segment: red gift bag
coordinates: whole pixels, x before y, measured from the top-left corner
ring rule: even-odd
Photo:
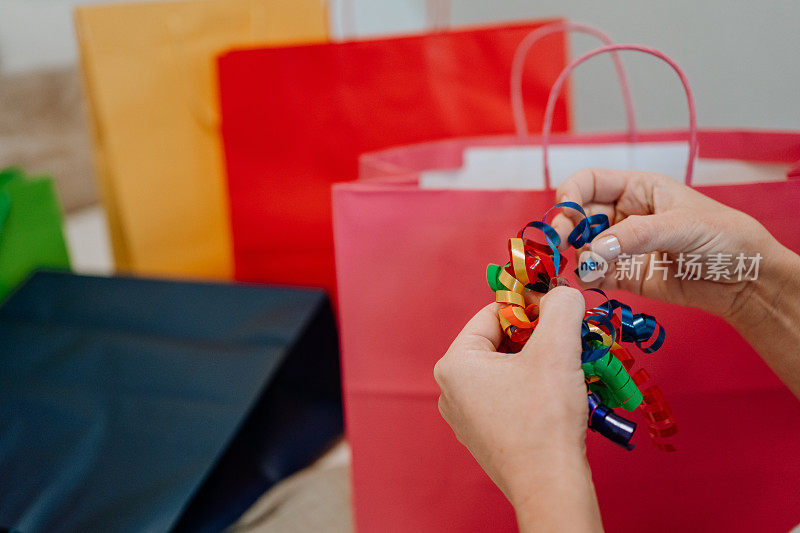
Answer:
[[[236,278],[240,280],[319,286],[335,291],[331,222],[330,184],[357,178],[357,158],[361,153],[402,143],[417,142],[462,135],[494,134],[511,130],[513,123],[508,101],[508,74],[515,49],[527,33],[543,24],[542,22],[474,29],[386,39],[292,47],[233,51],[219,58],[223,136],[228,176]],[[548,40],[525,83],[527,113],[539,120],[542,116],[549,88],[567,61],[562,37]],[[569,122],[564,98],[558,102],[559,119],[553,128],[565,132]]]
[[[486,265],[507,257],[506,239],[527,222],[539,217],[556,202],[553,190],[452,190],[419,188],[422,170],[459,168],[465,149],[477,146],[537,146],[543,139],[520,136],[448,140],[369,154],[361,158],[361,174],[374,179],[334,186],[334,218],[347,432],[352,447],[355,517],[359,531],[515,531],[514,512],[438,414],[432,367],[470,316],[493,298],[484,276]],[[635,354],[668,396],[681,431],[673,440],[679,451],[667,454],[650,445],[643,426],[634,438],[637,448],[630,453],[591,433],[588,441],[589,457],[605,525],[608,531],[786,531],[800,522],[800,460],[796,457],[800,435],[800,405],[738,334],[721,320],[697,310],[616,294],[637,311],[655,315],[668,332],[664,346],[653,355]],[[697,187],[701,192],[757,218],[785,245],[800,252],[800,236],[786,215],[800,202],[800,181],[788,178],[772,182]],[[800,132],[696,131],[692,111],[690,139],[703,162],[750,161],[783,165],[784,171],[800,158]],[[630,135],[545,135],[553,146],[598,146],[630,140]],[[666,143],[686,139],[686,132],[639,133],[637,143]],[[594,52],[637,48],[623,45]],[[568,67],[565,77],[585,56]]]

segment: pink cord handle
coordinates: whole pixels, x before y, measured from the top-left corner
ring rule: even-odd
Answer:
[[[426,23],[428,28],[435,30],[445,29],[450,25],[451,9],[450,0],[426,0]]]
[[[591,58],[604,53],[628,50],[645,53],[656,57],[664,61],[673,69],[680,79],[686,93],[689,116],[689,153],[685,178],[686,185],[691,186],[694,163],[697,155],[697,132],[695,104],[688,80],[680,67],[670,58],[661,52],[655,49],[638,45],[628,44],[618,44],[604,46],[587,53],[569,64],[561,73],[555,82],[550,92],[545,113],[542,135],[542,144],[544,168],[544,180],[546,189],[551,189],[551,182],[549,168],[548,149],[555,103],[566,81],[576,67]]]
[[[341,19],[341,26],[342,34],[339,38],[346,40],[355,38],[356,30],[356,26],[355,22],[356,16],[355,0],[339,0]],[[328,5],[331,5],[329,1]]]
[[[550,34],[569,31],[583,33],[595,37],[606,45],[615,44],[608,35],[600,30],[590,26],[566,21],[560,21],[543,26],[532,31],[521,41],[517,48],[513,59],[511,75],[511,95],[512,109],[516,131],[518,137],[527,137],[529,133],[522,92],[522,81],[526,59],[533,45],[541,39]],[[618,77],[626,112],[630,142],[635,142],[637,137],[634,110],[632,99],[626,74],[618,53],[613,53],[613,60]]]

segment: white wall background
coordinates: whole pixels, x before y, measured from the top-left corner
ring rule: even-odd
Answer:
[[[646,44],[663,50],[685,68],[695,93],[700,124],[706,127],[750,127],[800,129],[800,31],[796,30],[800,14],[799,0],[453,0],[450,12],[453,25],[560,16],[594,25],[608,32],[616,41]],[[77,60],[70,12],[78,0],[0,0],[0,73],[74,64]],[[686,121],[685,105],[677,80],[664,65],[656,64],[655,59],[627,54],[623,57],[630,72],[639,121],[643,127],[681,127]],[[583,66],[574,79],[576,128],[584,130],[620,128],[624,121],[609,58],[599,58]],[[357,36],[418,30],[424,26],[426,0],[352,0]],[[588,37],[573,37],[573,55],[596,46]],[[331,12],[334,26],[341,31],[342,4],[337,0]]]

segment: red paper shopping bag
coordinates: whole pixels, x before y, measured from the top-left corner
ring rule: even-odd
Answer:
[[[334,290],[335,282],[331,229],[330,184],[357,178],[357,158],[361,153],[402,143],[417,142],[462,135],[494,134],[511,130],[513,124],[509,101],[508,76],[515,50],[525,35],[543,23],[533,23],[444,32],[417,36],[306,46],[233,51],[219,58],[223,133],[229,186],[236,278],[240,280],[319,286]],[[563,37],[548,39],[525,80],[526,111],[533,120],[541,120],[547,93],[566,59]],[[559,119],[553,128],[564,132],[569,124],[564,98],[558,102]]]
[[[507,238],[529,221],[538,218],[556,202],[552,188],[529,190],[424,189],[418,185],[424,170],[457,170],[464,162],[464,152],[473,147],[540,147],[542,138],[518,136],[447,140],[392,149],[362,156],[361,172],[372,179],[334,186],[334,218],[347,432],[352,447],[355,520],[359,531],[515,531],[513,510],[441,418],[437,409],[438,389],[432,375],[432,367],[470,316],[493,298],[484,276],[486,265],[507,258]],[[800,405],[738,334],[722,321],[703,312],[615,293],[638,312],[656,315],[668,333],[664,346],[652,355],[634,354],[661,387],[673,407],[680,431],[673,441],[678,452],[664,453],[651,446],[643,424],[634,438],[636,450],[628,452],[591,433],[587,445],[605,527],[610,531],[785,531],[800,523],[800,462],[796,456],[800,433]],[[692,111],[689,154],[697,152],[703,165],[766,164],[788,170],[800,157],[800,132],[696,131]],[[699,191],[757,218],[785,245],[800,252],[800,235],[787,216],[800,201],[800,180],[784,178],[778,181],[698,186]],[[544,136],[555,148],[584,147],[599,149],[631,139],[629,134]],[[635,135],[638,145],[665,145],[686,139],[686,132],[652,132]],[[691,160],[685,177],[691,179]]]

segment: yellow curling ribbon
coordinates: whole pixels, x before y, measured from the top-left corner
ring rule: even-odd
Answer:
[[[503,269],[498,276],[498,281],[509,290],[519,294],[523,294],[526,290],[524,284],[523,284]]]
[[[524,308],[518,307],[513,307],[512,310],[513,315],[519,320],[519,324],[514,324],[520,327],[532,327],[530,320],[527,316],[525,312]]]
[[[606,346],[611,346],[611,349],[620,348],[618,344],[612,342],[611,336],[604,331],[600,328],[595,325],[589,324],[589,330],[601,336],[603,344]]]
[[[501,290],[496,292],[496,301],[500,303],[506,303],[523,307],[526,305],[525,299],[523,295],[519,293],[511,291],[505,291]]]
[[[527,271],[525,250],[523,238],[509,238],[509,246],[512,266],[514,270],[516,279],[524,286],[531,282],[530,281]]]

